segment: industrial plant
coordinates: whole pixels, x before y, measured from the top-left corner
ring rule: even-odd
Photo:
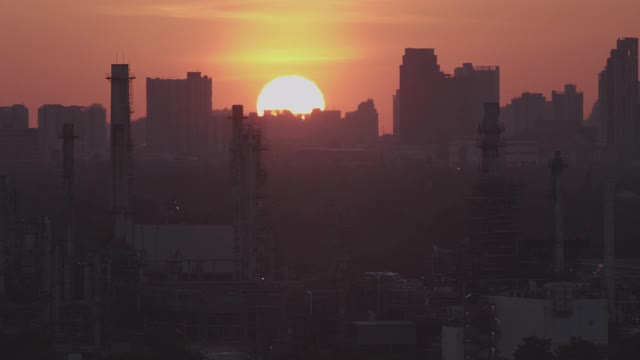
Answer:
[[[242,104],[216,111],[211,108],[212,78],[195,71],[180,80],[147,79],[147,117],[133,122],[133,75],[128,64],[111,65],[109,123],[102,106],[41,106],[38,130],[28,129],[28,109],[20,106],[1,108],[0,144],[29,156],[4,156],[0,162],[0,356],[18,359],[220,359],[424,359],[467,360],[530,359],[528,351],[567,360],[565,353],[585,348],[598,359],[634,359],[640,349],[640,253],[636,238],[640,172],[636,166],[631,129],[638,119],[637,39],[620,39],[599,79],[602,83],[599,115],[605,134],[599,141],[582,118],[582,96],[572,84],[554,95],[552,102],[529,92],[501,108],[499,86],[500,66],[476,67],[467,62],[450,76],[440,70],[434,49],[407,49],[400,70],[400,87],[394,97],[395,135],[378,135],[378,112],[372,99],[361,103],[355,112],[316,109],[305,115],[273,110],[261,115],[246,112]],[[629,87],[623,69],[634,60],[636,85]],[[545,108],[567,123],[542,122]],[[633,102],[615,90],[616,86],[637,92]],[[628,100],[634,110],[620,105]]]

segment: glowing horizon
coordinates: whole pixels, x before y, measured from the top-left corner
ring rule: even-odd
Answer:
[[[0,40],[8,50],[0,60],[3,72],[0,96],[4,105],[23,103],[30,108],[30,126],[36,126],[37,108],[47,103],[74,104],[109,103],[109,86],[103,78],[116,54],[124,52],[138,78],[134,83],[136,117],[145,116],[145,77],[181,77],[186,71],[197,70],[214,78],[213,108],[222,108],[238,103],[246,104],[249,111],[255,111],[256,95],[265,84],[280,74],[296,73],[314,79],[334,108],[351,111],[364,99],[373,98],[380,115],[380,126],[392,130],[392,96],[398,87],[398,70],[405,48],[435,48],[441,68],[448,73],[465,62],[501,66],[501,104],[506,103],[526,91],[543,94],[549,98],[552,90],[562,90],[565,83],[575,83],[585,95],[585,116],[589,113],[597,95],[597,78],[618,37],[640,36],[640,23],[636,18],[640,10],[640,2],[633,0],[611,0],[605,6],[598,0],[533,1],[485,0],[479,3],[462,0],[330,0],[319,2],[305,2],[297,0],[155,0],[97,0],[89,2],[78,0],[23,0],[15,2],[6,1],[0,4],[0,22],[6,31],[0,31]]]

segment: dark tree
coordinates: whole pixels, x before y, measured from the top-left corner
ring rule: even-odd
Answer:
[[[601,357],[594,343],[590,341],[579,338],[572,337],[569,344],[561,345],[556,352],[556,355],[559,360],[600,360]]]
[[[517,349],[514,353],[514,360],[554,360],[555,357],[551,351],[551,340],[533,336],[531,337],[527,337],[523,339],[523,343],[518,345]]]

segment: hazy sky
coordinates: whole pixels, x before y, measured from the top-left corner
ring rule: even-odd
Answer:
[[[0,0],[0,105],[24,102],[30,109],[32,127],[36,120],[37,107],[45,103],[80,104],[109,103],[109,84],[104,78],[118,54],[124,55],[138,78],[134,89],[136,118],[145,114],[145,77],[185,77],[187,71],[198,70],[214,78],[214,108],[224,108],[240,102],[253,112],[259,91],[271,79],[280,75],[297,74],[310,78],[323,90],[328,107],[350,112],[363,100],[373,97],[381,115],[381,124],[387,133],[391,131],[391,97],[398,85],[398,67],[405,47],[435,47],[442,68],[448,73],[464,61],[479,65],[501,65],[502,103],[525,91],[542,92],[549,97],[552,89],[562,89],[563,83],[572,82],[585,92],[586,107],[590,110],[596,95],[597,76],[618,36],[640,36],[640,0],[221,0]]]

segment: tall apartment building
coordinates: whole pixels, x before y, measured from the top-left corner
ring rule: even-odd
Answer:
[[[0,107],[0,130],[5,129],[29,129],[29,115],[28,108],[23,105],[11,105],[13,106]]]
[[[197,72],[189,72],[186,79],[171,79],[147,78],[147,145],[151,151],[161,156],[176,157],[185,157],[202,156],[207,153],[208,134],[210,130],[212,115],[212,79]]]
[[[500,101],[500,68],[496,66],[475,66],[470,63],[465,63],[460,67],[456,68],[453,75],[446,74],[440,69],[434,49],[406,49],[400,69],[400,86],[394,98],[394,129],[394,133],[399,134],[401,143],[417,145],[446,143],[455,138],[475,136],[477,125],[483,118],[485,103],[494,103]]]
[[[576,135],[583,123],[584,117],[583,105],[584,107],[583,93],[577,91],[576,85],[570,84],[565,84],[564,92],[552,91],[552,121],[551,126],[553,127],[556,138],[564,140],[569,140]]]
[[[373,100],[369,99],[359,104],[357,110],[352,112],[347,112],[345,115],[347,138],[345,142],[353,144],[364,145],[370,144],[376,141],[378,137],[379,116]]]
[[[61,138],[64,124],[73,124],[76,138],[75,144],[75,154],[78,159],[88,159],[105,160],[107,156],[107,135],[106,110],[102,105],[94,104],[86,107],[80,106],[44,105],[38,109],[38,129],[41,155],[45,161],[57,161],[61,159],[62,143]]]
[[[436,142],[440,137],[442,132],[443,89],[444,85],[445,75],[440,69],[434,49],[419,49],[407,48],[405,52],[400,69],[400,85],[398,93],[399,99],[399,122],[398,126],[401,142],[405,144],[420,144]]]
[[[623,38],[617,40],[617,47],[612,50],[605,67],[599,77],[599,101],[603,109],[601,132],[601,138],[603,145],[617,149],[619,153],[629,155],[637,150],[640,143],[640,110],[638,76],[638,38]]]
[[[532,138],[545,133],[550,122],[550,112],[551,106],[543,94],[525,92],[519,97],[513,99],[505,108],[501,116],[505,125],[508,136],[519,138]]]

